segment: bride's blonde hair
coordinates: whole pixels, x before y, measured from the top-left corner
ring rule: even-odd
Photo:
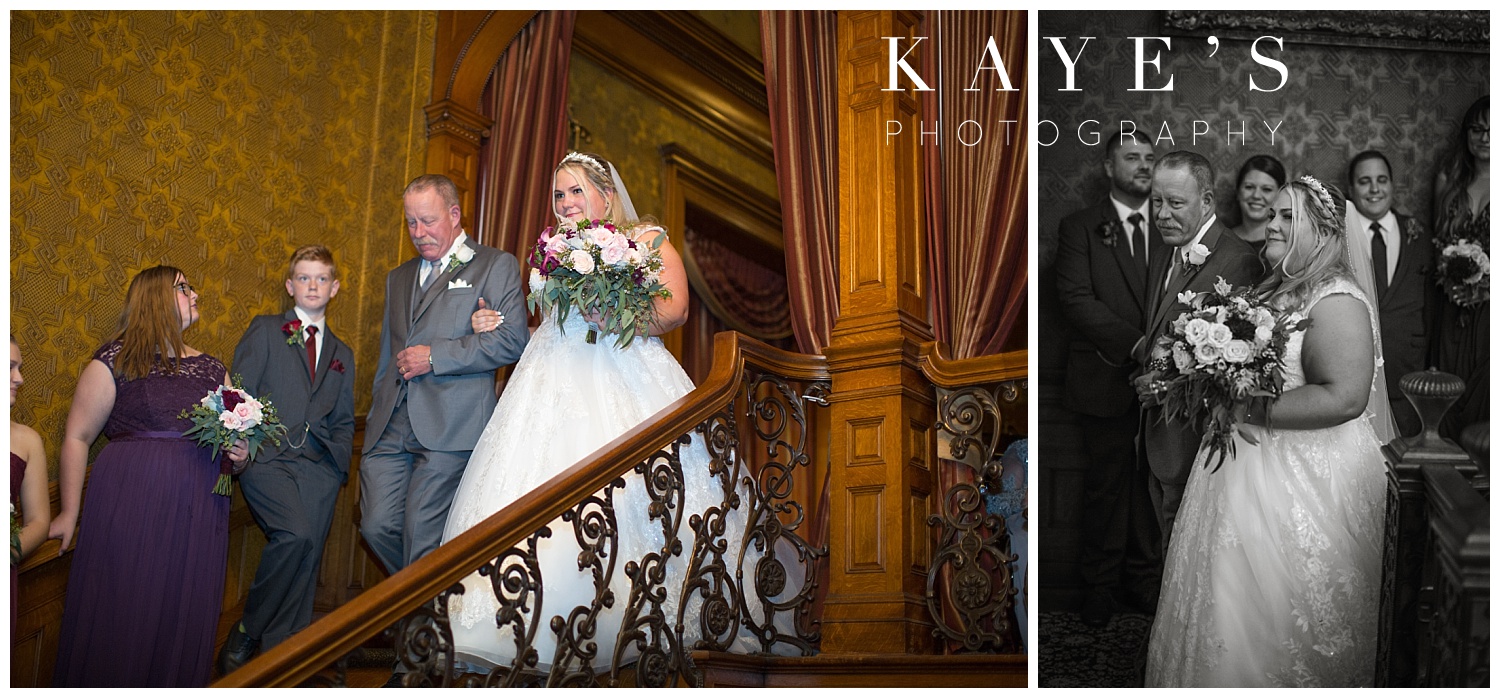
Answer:
[[[619,200],[609,173],[612,163],[597,154],[571,150],[559,163],[554,170],[554,182],[557,173],[566,170],[571,173],[581,182],[597,191],[606,203],[606,210],[597,218],[613,224],[618,228],[627,229],[636,225],[638,221],[628,219]]]
[[[1284,190],[1290,192],[1292,200],[1292,224],[1288,233],[1286,254],[1273,266],[1258,290],[1278,307],[1299,307],[1320,284],[1337,277],[1353,278],[1347,252],[1347,242],[1344,227],[1344,195],[1335,187],[1305,175],[1286,184]],[[1301,236],[1308,234],[1316,236],[1316,242],[1311,252],[1299,255],[1297,243]]]

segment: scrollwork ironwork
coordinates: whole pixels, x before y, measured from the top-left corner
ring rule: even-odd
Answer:
[[[933,634],[962,643],[964,649],[971,652],[998,652],[1011,649],[1010,632],[1010,612],[1016,592],[1009,566],[1017,557],[1006,551],[1008,535],[1001,517],[986,513],[980,489],[969,483],[959,483],[948,490],[940,513],[929,517],[929,526],[941,527],[940,545],[927,577],[927,604],[937,624]],[[954,618],[943,612],[941,599],[945,596],[950,600]],[[948,570],[950,582],[945,589],[940,588],[941,570]]]
[[[1014,650],[1011,615],[1017,593],[1010,565],[1018,558],[1009,552],[1009,534],[1001,517],[986,512],[985,495],[1000,488],[1001,448],[1008,431],[1002,405],[1024,404],[1025,381],[1015,380],[997,384],[993,390],[981,385],[953,389],[939,388],[935,428],[938,432],[942,468],[964,467],[972,471],[973,478],[958,473],[939,501],[939,512],[929,517],[928,526],[937,530],[937,547],[927,573],[927,605],[935,623],[934,634],[961,644],[964,652],[996,652]]]
[[[806,405],[827,405],[828,381],[813,381],[796,388],[784,378],[747,369],[736,397],[687,434],[681,435],[599,492],[582,498],[561,516],[479,568],[489,589],[467,591],[494,595],[496,628],[508,629],[515,646],[511,661],[482,675],[458,675],[447,605],[466,590],[459,583],[399,623],[396,641],[401,662],[412,669],[403,682],[411,686],[565,686],[624,685],[632,680],[638,686],[702,685],[704,675],[691,659],[692,650],[745,651],[747,643],[763,654],[815,654],[821,633],[811,611],[816,589],[816,566],[829,550],[811,545],[802,531],[808,520],[805,506],[796,500],[796,473],[809,467],[810,428]],[[565,533],[559,526],[571,531],[580,551],[577,568],[594,583],[591,602],[544,619],[542,603],[547,582],[536,552],[542,539]],[[661,540],[649,539],[638,559],[624,559],[620,521],[625,516],[649,521]],[[693,448],[692,467],[706,467],[710,506],[690,512],[684,452]],[[536,645],[539,633],[548,633],[558,641],[549,666],[542,670]],[[743,458],[742,438],[753,438],[765,461],[755,469]],[[610,581],[623,573],[629,595],[616,600]],[[601,655],[598,638],[612,636],[615,646]],[[628,486],[642,488],[643,496],[620,496]],[[619,627],[602,627],[603,617],[619,621]],[[619,613],[600,615],[620,603]]]

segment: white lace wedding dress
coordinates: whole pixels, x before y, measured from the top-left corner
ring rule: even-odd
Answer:
[[[561,331],[549,311],[531,339],[474,451],[454,498],[443,537],[445,543],[532,490],[693,389],[694,384],[658,338],[638,338],[625,350],[615,348],[615,336],[600,333],[595,344],[585,343],[586,325],[575,309]],[[619,550],[611,581],[614,603],[599,614],[594,668],[609,666],[630,588],[625,565],[663,547],[661,521],[647,519],[648,498],[639,474],[625,475],[626,487],[614,491]],[[551,619],[592,603],[596,593],[591,573],[579,571],[579,549],[572,524],[559,519],[550,522],[551,537],[540,539],[537,552],[543,583],[542,605],[534,644],[542,671],[551,666],[558,640],[550,628]],[[513,663],[516,651],[511,626],[496,628],[496,604],[490,581],[474,573],[462,580],[466,593],[450,600],[450,622],[458,659],[470,672]],[[709,472],[710,457],[697,434],[682,450],[685,510],[678,533],[684,550],[667,563],[665,617],[674,625],[694,537],[688,518],[724,501],[723,487]],[[734,565],[750,504],[746,489],[739,485],[740,503],[726,518],[727,562]],[[690,648],[700,637],[698,613],[703,604],[702,593],[693,593],[685,613],[683,645]],[[759,647],[743,625],[730,651],[753,652]],[[760,557],[751,545],[743,569],[753,572]],[[745,590],[753,617],[761,612],[753,590]],[[800,579],[801,568],[788,564],[790,579]]]
[[[1361,417],[1327,429],[1303,430],[1252,428],[1260,443],[1254,446],[1236,435],[1236,453],[1215,473],[1202,467],[1205,453],[1201,450],[1189,478],[1169,549],[1149,649],[1146,686],[1367,686],[1373,682],[1385,507],[1385,469],[1368,410]],[[1301,358],[1304,333],[1299,332],[1288,342],[1284,385],[1287,390],[1306,384]],[[1330,294],[1348,294],[1371,306],[1353,281],[1339,278],[1314,290],[1302,313]]]

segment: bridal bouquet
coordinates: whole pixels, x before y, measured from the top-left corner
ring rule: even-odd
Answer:
[[[659,280],[663,265],[659,250],[659,239],[650,245],[635,241],[607,222],[592,220],[549,227],[541,232],[530,259],[531,268],[527,309],[532,310],[549,305],[555,310],[557,323],[561,325],[575,307],[582,311],[603,312],[602,328],[591,327],[586,336],[587,343],[595,343],[598,329],[617,335],[616,345],[620,348],[628,347],[635,337],[646,335],[653,315],[653,301],[657,298],[669,298],[671,293]]]
[[[1233,291],[1221,276],[1211,292],[1178,294],[1178,301],[1192,307],[1171,323],[1169,330],[1157,339],[1147,366],[1150,388],[1169,420],[1182,420],[1201,429],[1209,441],[1208,459],[1218,456],[1215,472],[1235,450],[1233,437],[1237,407],[1246,405],[1251,397],[1279,397],[1282,391],[1284,361],[1287,343],[1292,334],[1306,329],[1312,321],[1296,313],[1280,316],[1248,287]]]
[[[1452,302],[1461,307],[1468,307],[1487,302],[1489,294],[1490,265],[1485,246],[1478,242],[1463,238],[1457,238],[1440,248],[1438,264],[1438,283],[1444,290]]]
[[[279,446],[279,436],[286,434],[286,427],[280,422],[275,409],[269,400],[258,400],[244,390],[240,376],[234,376],[232,386],[217,386],[191,408],[182,412],[179,418],[191,420],[193,424],[182,436],[195,438],[199,446],[212,446],[214,457],[231,448],[236,440],[245,439],[248,445],[248,460],[253,460],[267,439]],[[230,471],[227,459],[221,462],[221,472],[213,492],[223,496],[231,495]]]

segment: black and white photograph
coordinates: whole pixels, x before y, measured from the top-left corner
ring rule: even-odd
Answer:
[[[1039,686],[1045,687],[1488,686],[1489,129],[1489,13],[1452,11],[1202,11],[1058,12],[1038,11],[1038,157],[1037,516]]]

